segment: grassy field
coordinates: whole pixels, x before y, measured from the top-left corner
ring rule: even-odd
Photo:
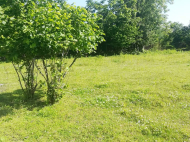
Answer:
[[[36,101],[23,102],[20,87],[15,73],[11,64],[0,64],[0,84],[5,84],[0,87],[0,142],[19,141],[33,142],[37,141],[42,142],[57,141],[84,141],[88,142],[93,141],[137,141],[141,142],[145,141],[150,142],[154,141],[161,142],[190,142],[190,52],[164,51],[152,52],[137,55],[124,55],[108,57],[97,56],[99,57],[79,58],[66,79],[68,86],[60,102],[52,106],[47,106],[44,100],[43,92],[39,90],[36,94]]]

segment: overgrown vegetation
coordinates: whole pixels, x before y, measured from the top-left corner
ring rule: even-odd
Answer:
[[[175,141],[190,141],[190,126],[189,122],[190,106],[190,78],[189,74],[190,64],[190,52],[179,52],[168,50],[166,51],[150,52],[138,55],[126,55],[107,57],[99,56],[86,58],[79,58],[69,73],[66,80],[69,86],[64,91],[63,97],[59,102],[52,106],[46,106],[45,94],[39,90],[36,92],[34,101],[22,102],[22,92],[20,89],[14,69],[11,64],[6,63],[0,64],[0,84],[4,84],[0,89],[0,141],[4,142],[11,141]],[[72,58],[67,61],[72,63]]]

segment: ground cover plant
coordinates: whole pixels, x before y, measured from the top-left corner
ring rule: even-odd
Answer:
[[[189,121],[190,117],[190,78],[189,74],[190,66],[190,52],[180,52],[168,50],[167,51],[149,52],[138,55],[125,55],[106,57],[101,56],[93,57],[87,57],[79,58],[75,65],[71,70],[66,79],[68,87],[64,90],[63,97],[59,102],[51,106],[46,105],[45,94],[38,88],[34,96],[34,101],[23,102],[23,97],[15,71],[10,63],[0,63],[0,84],[4,84],[0,86],[0,142],[19,141],[177,141],[190,141],[190,125]],[[71,62],[72,58],[67,60]]]

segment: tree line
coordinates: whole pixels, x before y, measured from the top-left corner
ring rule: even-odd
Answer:
[[[96,13],[100,18],[97,23],[104,33],[105,42],[99,43],[97,50],[97,54],[109,55],[118,54],[122,52],[126,53],[141,52],[145,49],[155,48],[156,49],[189,49],[190,45],[189,44],[189,35],[190,31],[189,30],[190,26],[183,26],[182,24],[178,23],[167,22],[167,10],[168,12],[167,6],[173,3],[173,0],[102,0],[98,2],[94,0],[86,0],[86,9],[92,13]]]

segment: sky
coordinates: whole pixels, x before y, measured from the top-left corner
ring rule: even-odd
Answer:
[[[190,0],[174,0],[174,3],[172,5],[168,5],[169,12],[167,12],[168,17],[168,21],[177,22],[184,24],[186,26],[190,24]],[[67,2],[71,4],[74,3],[76,4],[74,5],[81,6],[85,6],[86,4],[86,0],[67,0]]]
[[[168,13],[168,19],[173,22],[179,22],[185,25],[186,26],[190,24],[190,0],[174,0],[174,3],[173,4],[168,6],[168,8],[170,11]]]

